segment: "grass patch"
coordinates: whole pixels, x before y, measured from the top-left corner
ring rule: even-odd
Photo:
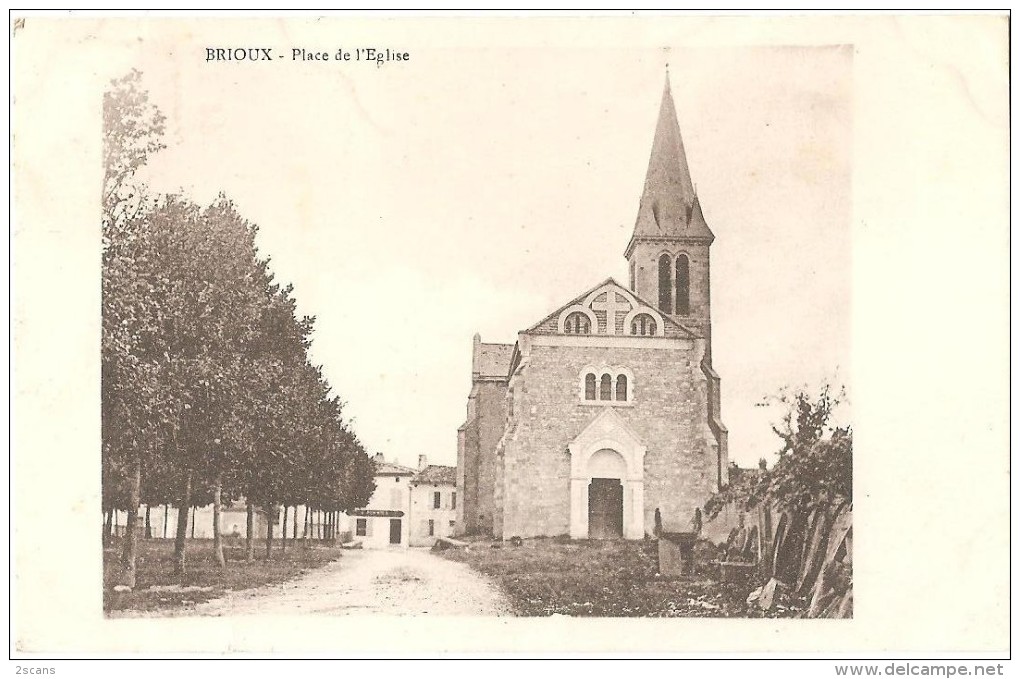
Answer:
[[[518,615],[537,616],[560,614],[576,616],[649,617],[746,617],[756,614],[749,611],[746,602],[748,587],[718,581],[706,573],[678,578],[665,578],[657,574],[657,544],[652,541],[573,541],[560,538],[524,539],[519,547],[506,543],[475,542],[467,549],[450,549],[437,553],[444,558],[465,563],[495,580],[507,594]]]
[[[121,542],[117,540],[103,550],[104,608],[107,613],[119,611],[146,611],[170,613],[189,609],[199,603],[222,596],[231,591],[243,590],[284,581],[339,558],[342,549],[311,542],[309,547],[289,546],[285,553],[279,550],[279,541],[274,541],[272,559],[265,560],[265,541],[258,541],[256,545],[256,561],[249,563],[244,561],[244,539],[229,538],[224,540],[224,551],[227,562],[226,568],[217,567],[212,555],[212,540],[187,540],[186,574],[182,579],[173,575],[173,540],[139,540],[137,564],[137,586],[132,592],[113,592],[120,569]]]

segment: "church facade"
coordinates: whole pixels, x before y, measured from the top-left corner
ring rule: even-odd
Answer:
[[[478,335],[474,337],[471,387],[465,424],[458,429],[457,524],[460,534],[490,534],[497,538],[569,535],[573,538],[611,538],[640,539],[654,531],[657,510],[664,530],[684,530],[696,510],[727,480],[727,431],[720,418],[720,379],[712,366],[709,251],[714,240],[693,187],[671,93],[667,79],[634,231],[624,253],[630,265],[627,286],[610,278],[575,297],[519,335],[514,344],[483,343]]]

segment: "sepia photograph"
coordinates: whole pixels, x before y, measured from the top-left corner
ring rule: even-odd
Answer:
[[[878,580],[887,559],[906,569],[918,553],[905,533],[900,555],[885,549],[912,520],[905,506],[875,514],[885,492],[914,462],[887,456],[890,394],[879,382],[890,364],[873,342],[875,298],[899,294],[878,278],[868,201],[873,158],[896,159],[873,139],[875,85],[861,75],[877,65],[867,43],[883,31],[852,20],[767,22],[763,17],[639,19],[386,19],[331,16],[270,19],[34,17],[13,20],[16,236],[30,253],[52,240],[73,258],[50,269],[65,290],[66,320],[86,328],[68,360],[84,387],[64,394],[86,406],[57,436],[71,445],[48,464],[67,470],[74,531],[61,566],[47,561],[50,582],[72,567],[87,620],[127,632],[95,642],[72,634],[14,636],[17,651],[102,648],[108,652],[263,651],[252,639],[197,635],[197,619],[261,625],[330,652],[320,621],[366,630],[478,630],[468,643],[439,648],[508,649],[498,629],[519,629],[515,650],[597,648],[569,644],[574,625],[665,624],[639,649],[673,649],[697,625],[740,624],[726,642],[742,653],[769,648],[769,635],[798,620],[783,648],[849,649],[882,643],[874,619],[894,582]],[[87,220],[59,237],[69,218],[44,219],[53,207],[17,149],[20,140],[40,158],[74,156],[73,194]],[[1008,446],[974,439],[976,465],[1006,460],[989,507],[974,511],[1001,526],[985,560],[1008,585]],[[47,137],[62,100],[82,102],[63,152]],[[1009,24],[988,16],[930,27],[1003,36]],[[1001,117],[1003,77],[971,89],[971,99]],[[1007,188],[983,216],[995,237],[1008,238]],[[21,329],[19,369],[41,354],[28,321]],[[1009,139],[1007,117],[974,142],[975,153]],[[949,275],[947,263],[915,264],[909,249],[900,271]],[[42,551],[20,552],[13,577],[42,561]],[[996,612],[995,632],[981,637],[995,649],[1007,622]],[[869,447],[853,456],[859,411]],[[192,631],[157,643],[146,629]],[[1005,317],[991,297],[976,319]],[[35,498],[22,504],[22,517],[44,511]],[[1009,158],[988,173],[1002,187]],[[76,46],[78,56],[51,57],[62,43]],[[864,513],[854,535],[855,489]],[[14,318],[45,309],[21,303]],[[986,431],[1000,441],[1008,419]],[[436,649],[423,639],[400,650]],[[978,363],[1009,355],[975,352]],[[1001,389],[988,400],[1004,414]]]

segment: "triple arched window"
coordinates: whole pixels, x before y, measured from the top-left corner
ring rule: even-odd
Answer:
[[[564,332],[568,334],[591,334],[591,328],[590,320],[586,314],[579,312],[574,312],[569,315],[565,321],[564,326]]]
[[[621,370],[614,370],[605,369],[597,371],[589,371],[584,374],[583,400],[590,402],[628,402],[632,400],[632,385],[631,380],[627,374]]]
[[[630,334],[643,336],[648,335],[655,335],[657,331],[656,320],[650,314],[644,313],[635,315],[631,322]]]
[[[658,261],[659,302],[659,310],[669,314],[686,315],[690,314],[690,261],[686,254],[681,253],[674,258],[668,254],[661,255]]]

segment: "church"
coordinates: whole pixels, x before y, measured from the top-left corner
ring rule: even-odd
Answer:
[[[575,539],[641,539],[655,530],[657,513],[664,531],[684,530],[697,509],[727,481],[727,431],[720,418],[720,379],[711,362],[710,249],[714,239],[694,189],[667,76],[634,230],[623,254],[630,264],[627,286],[609,277],[519,333],[514,344],[483,343],[477,333],[473,339],[472,380],[465,423],[458,429],[457,519],[458,533],[491,535],[498,539],[567,535]]]

